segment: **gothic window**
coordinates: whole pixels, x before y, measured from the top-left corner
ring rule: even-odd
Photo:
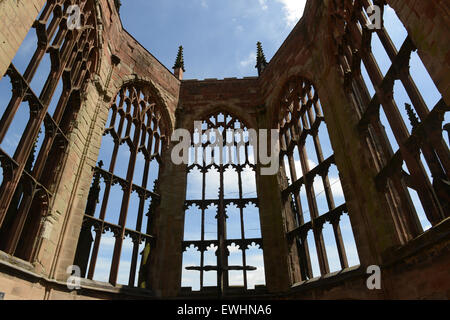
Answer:
[[[219,289],[220,294],[225,294],[233,287],[239,287],[243,290],[250,290],[265,284],[261,229],[259,216],[253,148],[249,141],[248,129],[241,120],[227,113],[217,113],[204,119],[201,127],[192,134],[192,146],[190,150],[190,162],[188,168],[187,192],[185,206],[185,221],[182,284],[185,287],[189,286],[195,290],[203,291],[213,287]]]
[[[148,86],[130,84],[123,87],[112,103],[101,146],[98,165],[94,170],[94,176],[87,203],[74,264],[81,268],[82,277],[94,280],[126,285],[132,287],[141,286],[145,279],[140,267],[146,264],[153,238],[150,233],[152,218],[155,207],[159,202],[158,179],[163,147],[167,140],[167,126],[164,121],[162,107]]]
[[[68,142],[68,137],[81,105],[80,98],[92,73],[95,72],[97,55],[96,46],[97,33],[94,1],[48,0],[38,17],[0,83],[0,160],[1,164],[0,211],[0,249],[10,254],[26,260],[33,260],[39,243],[38,238],[43,220],[48,213],[54,194],[55,186]],[[77,28],[69,28],[68,18],[71,14],[68,9],[71,4],[78,4],[80,21]]]
[[[450,154],[448,146],[448,136],[443,132],[446,124],[448,128],[449,110],[416,52],[416,47],[393,9],[382,1],[357,0],[345,2],[337,11],[347,13],[337,19],[342,27],[342,36],[336,38],[341,71],[345,79],[345,84],[360,120],[359,129],[373,155],[378,171],[376,182],[379,191],[385,193],[400,240],[403,243],[417,236],[427,229],[443,220],[450,212]],[[368,7],[374,4],[380,8],[380,17],[374,16],[374,11]],[[376,18],[372,23],[369,18]]]
[[[306,280],[340,270],[359,264],[358,256],[349,219],[344,213],[348,213],[338,171],[335,164],[334,156],[317,91],[307,80],[296,78],[288,82],[283,93],[280,103],[282,118],[280,124],[280,158],[286,180],[282,184],[282,194],[286,204],[286,226],[291,247],[295,248],[293,259],[298,259],[299,269],[293,279]]]

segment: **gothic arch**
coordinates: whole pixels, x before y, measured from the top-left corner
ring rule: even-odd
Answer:
[[[250,266],[247,259],[257,251],[260,257],[263,244],[259,219],[259,202],[257,197],[256,174],[256,165],[251,156],[249,140],[244,138],[247,124],[239,117],[218,107],[202,113],[201,121],[204,129],[217,129],[224,138],[224,144],[218,152],[222,155],[226,152],[222,162],[217,162],[215,148],[208,149],[212,139],[203,133],[192,140],[191,155],[190,161],[187,167],[188,185],[184,209],[185,223],[183,247],[183,283],[187,278],[187,273],[196,273],[199,277],[196,283],[189,282],[183,284],[195,286],[200,291],[209,286],[217,287],[220,296],[230,290],[231,280],[236,281],[235,277],[231,279],[230,274],[234,272],[242,275],[242,282],[237,281],[234,285],[241,285],[245,291],[252,290],[257,283],[251,283],[248,273],[264,269],[264,261],[258,261],[258,267]],[[239,141],[233,140],[224,132],[229,129],[243,129]],[[216,273],[217,277],[207,277],[212,271]],[[197,254],[191,250],[199,251],[199,260],[195,262]],[[216,250],[217,259],[213,257],[212,250]],[[189,188],[190,181],[197,186]],[[201,229],[200,234],[192,230]],[[201,216],[201,222],[195,219]],[[204,142],[205,137],[210,142]],[[238,142],[244,142],[241,146]]]
[[[163,155],[170,141],[170,122],[166,118],[167,110],[155,88],[145,81],[126,80],[110,104],[108,121],[105,126],[104,135],[100,152],[98,166],[94,168],[94,176],[88,198],[74,264],[81,267],[82,277],[108,282],[114,285],[118,283],[127,284],[131,287],[137,287],[141,280],[139,268],[139,254],[148,246],[154,242],[154,237],[151,233],[153,216],[161,198],[159,190],[159,177],[163,163]],[[111,257],[103,255],[111,251],[112,247],[104,246],[114,244]],[[110,268],[109,273],[104,271],[105,261]],[[145,263],[146,259],[142,257],[141,266]],[[122,266],[128,265],[129,269],[123,270]]]
[[[251,113],[244,113],[242,107],[231,105],[222,104],[215,106],[210,106],[203,108],[206,110],[199,110],[198,112],[194,112],[192,115],[186,116],[181,115],[182,123],[181,127],[189,130],[193,130],[193,121],[200,119],[206,119],[210,116],[221,113],[226,113],[241,121],[245,124],[248,129],[255,128],[257,127],[256,122],[256,117],[252,117]],[[182,113],[186,111],[182,109]],[[256,108],[255,111],[256,114]]]
[[[285,225],[290,248],[292,265],[297,266],[292,269],[292,278],[296,281],[303,281],[319,276],[324,276],[334,271],[343,270],[353,264],[360,264],[356,252],[352,252],[350,258],[348,251],[350,243],[345,243],[341,232],[342,224],[342,217],[349,212],[341,185],[339,171],[336,164],[318,92],[311,82],[301,77],[293,77],[282,87],[284,91],[279,96],[278,123],[280,130],[280,136],[281,190],[285,204]],[[354,241],[350,224],[346,221],[346,228],[350,228],[346,238]]]
[[[167,104],[164,99],[162,94],[155,83],[152,79],[146,77],[142,77],[135,74],[131,75],[121,77],[121,81],[113,84],[111,91],[114,92],[114,96],[111,101],[112,102],[122,88],[129,86],[133,86],[142,88],[144,92],[153,97],[158,106],[162,114],[162,117],[167,134],[168,138],[173,131],[176,119],[172,116]],[[112,105],[110,102],[108,105],[108,112]]]
[[[54,201],[39,195],[46,194],[53,198],[57,182],[61,174],[60,164],[64,163],[65,151],[69,143],[69,135],[82,104],[81,97],[86,90],[88,83],[97,70],[99,57],[97,52],[98,42],[96,9],[93,0],[49,0],[43,7],[29,34],[29,41],[35,40],[35,53],[19,66],[13,60],[5,75],[11,79],[12,94],[7,107],[0,121],[0,143],[7,143],[8,139],[16,135],[21,139],[7,150],[2,149],[0,157],[2,163],[12,175],[4,176],[0,189],[1,206],[0,211],[0,218],[2,250],[26,260],[34,261],[42,228],[42,218],[48,213],[47,206]],[[68,21],[71,14],[68,9],[72,5],[77,5],[80,10],[80,25],[73,28],[69,26]],[[31,181],[35,192],[27,193],[22,181]],[[40,76],[47,80],[36,81]],[[35,34],[35,39],[30,38]]]

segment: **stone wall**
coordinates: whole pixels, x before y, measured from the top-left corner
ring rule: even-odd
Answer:
[[[372,156],[357,130],[358,120],[344,91],[343,79],[338,72],[336,57],[331,47],[331,1],[309,1],[302,19],[293,30],[259,78],[180,81],[149,52],[124,30],[112,0],[92,0],[96,3],[100,54],[96,73],[88,84],[74,128],[69,137],[70,141],[50,212],[45,222],[36,261],[28,263],[0,253],[0,292],[6,292],[5,299],[110,299],[175,297],[180,295],[181,266],[184,219],[183,205],[186,188],[186,167],[173,165],[170,160],[171,144],[165,151],[160,180],[161,203],[157,211],[154,232],[158,240],[152,258],[150,278],[152,292],[85,281],[82,290],[70,292],[65,286],[66,270],[73,262],[87,198],[111,102],[123,84],[134,82],[144,84],[153,90],[166,111],[165,119],[171,129],[181,127],[192,129],[193,122],[210,113],[226,110],[241,118],[252,128],[276,128],[279,111],[278,100],[285,84],[293,77],[303,77],[313,82],[319,93],[345,196],[362,266],[300,284],[292,277],[284,231],[283,206],[279,192],[280,176],[257,176],[267,288],[271,298],[284,299],[389,299],[450,298],[449,249],[450,228],[448,219],[418,238],[402,246],[393,225],[384,194],[377,191],[374,180],[377,173]],[[418,47],[418,53],[448,104],[449,100],[449,73],[450,51],[447,32],[449,6],[442,1],[389,0],[389,4],[394,8]],[[45,2],[41,0],[0,0],[0,75],[4,73]],[[373,264],[380,265],[383,271],[383,286],[381,291],[369,291],[366,286],[366,267]]]

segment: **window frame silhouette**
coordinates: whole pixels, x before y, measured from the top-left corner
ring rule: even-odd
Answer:
[[[102,160],[94,169],[94,176],[87,203],[74,264],[79,265],[81,269],[81,276],[91,280],[94,278],[102,236],[107,231],[113,232],[115,242],[109,278],[110,284],[117,285],[123,243],[125,238],[129,237],[133,243],[133,249],[128,286],[135,287],[136,274],[140,244],[146,242],[140,269],[139,286],[146,281],[141,271],[149,260],[146,253],[153,244],[155,239],[152,233],[152,219],[156,207],[160,202],[159,185],[158,180],[162,167],[162,155],[167,144],[167,131],[169,127],[164,116],[164,110],[155,93],[147,85],[133,83],[123,86],[112,103],[110,110],[112,114],[110,122],[106,124],[104,135],[110,135],[114,141],[111,160],[108,168],[104,170]],[[107,218],[108,204],[110,200],[111,188],[116,185],[120,185],[124,194],[121,203],[119,221],[113,222]],[[119,177],[114,173],[120,146],[126,144],[129,148],[129,160],[126,178]],[[139,152],[143,154],[145,160],[145,164],[141,182],[133,180],[136,168],[136,163]],[[136,227],[132,229],[126,227],[128,214],[130,209],[137,209]],[[151,163],[156,160],[158,164],[158,171],[154,186],[149,186],[148,183],[151,172]],[[130,199],[134,192],[139,196],[139,208],[131,208]],[[105,189],[103,195],[103,199],[99,199],[100,191],[100,178],[105,182]],[[99,218],[94,217],[98,203],[100,208]],[[148,216],[147,227],[143,225],[144,213]],[[152,199],[149,207],[145,209],[145,204],[148,199]],[[93,229],[96,237],[91,237]]]
[[[334,17],[337,29],[341,30],[341,36],[335,38],[335,45],[339,53],[339,70],[344,79],[344,85],[359,119],[358,130],[371,151],[378,173],[375,179],[378,190],[385,194],[400,241],[404,243],[418,236],[424,232],[414,204],[407,188],[416,191],[428,220],[433,227],[450,215],[450,151],[443,138],[444,130],[444,114],[450,110],[442,98],[435,106],[429,107],[411,76],[410,67],[411,54],[417,50],[409,34],[398,51],[384,25],[385,7],[384,1],[356,0],[352,2],[346,1],[337,8],[337,12],[345,12],[347,14]],[[394,99],[395,90],[394,85],[399,79],[413,105],[405,103],[405,108],[412,127],[411,134],[407,128],[407,121],[402,117],[399,107]],[[373,53],[371,45],[372,38],[377,35],[391,64],[386,74],[382,74],[379,64]],[[372,3],[381,7],[382,21],[380,30],[368,28],[369,23],[367,9]],[[384,112],[399,148],[395,153],[383,125],[380,121],[380,107]],[[360,69],[363,62],[375,91],[374,95],[370,94]],[[431,182],[425,168],[426,162],[432,174]],[[421,153],[425,161],[420,160]],[[409,172],[404,171],[403,164]]]
[[[200,291],[204,291],[204,272],[217,271],[217,287],[219,296],[225,296],[230,289],[229,280],[229,271],[243,271],[243,290],[248,291],[248,272],[254,271],[258,268],[248,265],[245,251],[257,246],[263,251],[262,237],[254,238],[246,238],[244,216],[246,207],[252,204],[259,208],[258,198],[245,198],[245,186],[242,180],[242,172],[248,167],[255,175],[255,187],[256,185],[256,165],[250,156],[253,156],[250,139],[244,137],[246,131],[248,134],[248,126],[238,117],[226,111],[217,111],[202,118],[202,129],[207,130],[213,130],[222,128],[223,147],[220,151],[223,158],[218,164],[213,145],[217,140],[212,144],[206,132],[200,134],[196,131],[192,133],[190,152],[194,151],[195,155],[191,164],[187,166],[188,179],[193,170],[198,169],[202,176],[202,199],[185,199],[185,216],[190,208],[195,207],[201,210],[201,240],[185,240],[182,244],[184,253],[192,246],[200,252],[200,266],[187,266],[187,270],[200,272]],[[228,208],[234,205],[239,209],[240,227],[240,238],[229,239],[227,230]],[[216,208],[217,216],[217,240],[205,240],[205,219],[206,211],[212,206]],[[229,167],[233,169],[238,177],[237,182],[239,190],[239,196],[235,198],[226,197],[224,189],[225,179],[224,174]],[[206,199],[207,172],[211,170],[217,170],[219,174],[219,190],[218,197],[213,199]],[[230,253],[228,247],[236,245],[242,253],[242,266],[230,266],[228,261]],[[217,262],[215,266],[205,266],[204,260],[205,252],[212,247],[216,248]],[[228,129],[236,130],[233,140],[226,133]],[[206,161],[208,148],[212,148],[209,153],[214,161]],[[184,234],[187,231],[185,223]],[[240,138],[236,139],[237,132]],[[231,144],[235,149],[230,149]],[[225,151],[228,156],[223,156]],[[199,157],[200,152],[204,155]],[[198,139],[202,139],[201,143]]]
[[[64,159],[66,149],[69,143],[68,135],[72,130],[81,105],[81,97],[86,88],[91,75],[95,72],[98,63],[96,13],[94,1],[86,0],[48,0],[33,25],[37,36],[37,47],[23,75],[12,62],[4,75],[11,79],[12,93],[10,101],[0,120],[0,143],[3,142],[23,102],[27,102],[29,107],[29,119],[13,156],[0,149],[0,161],[3,171],[3,180],[0,189],[0,249],[7,253],[28,261],[34,260],[39,244],[39,235],[42,228],[42,221],[48,213],[54,194],[55,185],[60,174],[60,166]],[[34,92],[30,86],[42,61],[48,54],[51,64],[48,77],[40,93]],[[80,9],[80,29],[68,30],[67,21],[69,16],[68,7],[76,3]],[[52,116],[48,111],[51,101],[57,99],[54,95],[60,81],[64,84],[56,108]],[[40,134],[45,135],[37,157],[35,155],[37,144]],[[42,125],[46,131],[41,132]]]
[[[317,91],[309,81],[300,77],[293,77],[285,84],[279,103],[281,109],[280,132],[280,160],[283,176],[287,179],[281,183],[282,195],[285,205],[285,225],[292,258],[298,260],[298,267],[293,270],[295,279],[305,281],[314,278],[311,261],[310,246],[307,238],[309,232],[313,232],[321,276],[331,273],[323,234],[323,230],[325,223],[329,222],[332,226],[341,269],[349,268],[348,258],[341,231],[340,224],[341,217],[348,212],[346,203],[336,206],[329,175],[331,166],[336,164],[333,154],[325,160],[318,131],[325,122]],[[321,179],[324,189],[328,211],[320,215],[318,207],[317,194],[314,187],[314,181],[317,177]],[[308,153],[306,146],[308,137],[312,137],[314,144],[314,150],[318,163],[316,167],[310,168]],[[303,187],[306,192],[307,202],[311,220],[305,223],[306,208],[302,208],[301,191]],[[298,173],[296,169],[294,152],[297,148],[302,172]],[[286,178],[289,169],[291,180]],[[287,156],[287,168],[284,160]]]

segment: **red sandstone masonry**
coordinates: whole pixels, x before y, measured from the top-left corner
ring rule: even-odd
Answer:
[[[25,37],[30,29],[39,12],[45,3],[45,0],[29,0],[25,1],[3,0],[0,3],[0,75],[3,76]]]
[[[182,119],[183,127],[189,128],[206,114],[221,110],[229,111],[245,120],[250,127],[269,128],[276,126],[277,102],[284,85],[291,77],[302,76],[313,82],[318,90],[335,154],[363,267],[385,261],[381,256],[394,252],[393,246],[398,245],[387,211],[383,195],[377,192],[373,180],[375,168],[356,130],[357,119],[343,90],[343,82],[335,66],[329,31],[330,1],[309,1],[303,19],[294,29],[272,60],[260,78],[180,81],[134,38],[124,30],[112,0],[96,0],[101,9],[102,43],[98,71],[88,88],[67,151],[67,159],[51,210],[48,234],[42,243],[33,270],[36,275],[64,280],[66,267],[72,264],[92,176],[92,169],[96,163],[108,114],[110,102],[124,83],[135,81],[145,84],[157,92],[160,101],[167,109],[167,121],[174,128],[177,106],[183,107]],[[421,239],[413,244],[421,250],[409,254],[407,261],[396,261],[387,266],[383,277],[383,288],[389,289],[381,292],[370,292],[365,288],[365,272],[353,274],[348,280],[335,283],[322,282],[322,286],[305,290],[289,289],[289,281],[283,259],[288,262],[285,251],[281,217],[277,216],[282,207],[280,198],[273,195],[278,186],[276,179],[258,177],[258,192],[262,197],[261,220],[269,290],[275,292],[284,290],[285,294],[273,297],[284,299],[309,298],[319,299],[432,298],[450,299],[448,240],[430,244],[432,239]],[[164,297],[175,296],[179,293],[181,276],[181,246],[183,227],[183,208],[186,176],[183,167],[175,167],[169,163],[163,166],[161,193],[163,199],[158,214],[158,227],[155,232],[160,242],[155,251],[152,279],[155,292]],[[449,10],[446,1],[388,0],[410,33],[427,68],[445,99],[449,103],[450,47],[448,34],[449,17],[443,13]],[[41,0],[16,1],[12,0],[0,0],[0,75],[5,72],[45,1]],[[86,299],[91,298],[110,299],[120,297],[120,290],[100,291],[79,294],[66,292],[63,287],[43,281],[37,283],[9,274],[13,269],[1,266],[0,283],[7,299]],[[117,67],[112,65],[112,54],[121,59]],[[266,105],[266,113],[261,115],[258,106]]]

